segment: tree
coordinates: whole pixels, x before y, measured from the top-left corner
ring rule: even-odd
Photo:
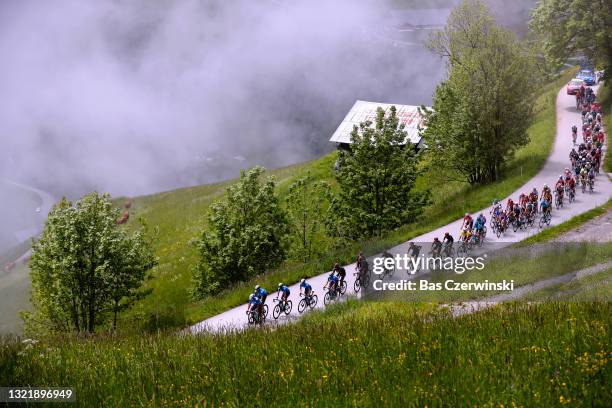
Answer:
[[[245,280],[268,269],[279,265],[286,258],[287,236],[288,229],[286,215],[280,205],[274,191],[276,182],[270,177],[263,184],[260,180],[265,168],[256,167],[246,172],[241,170],[240,180],[226,190],[226,200],[212,204],[209,214],[209,231],[203,231],[198,246],[200,259],[194,271],[194,295],[198,298],[217,292],[231,283]]]
[[[307,262],[313,252],[313,245],[318,234],[320,234],[323,224],[321,215],[327,203],[329,202],[331,194],[329,184],[323,181],[316,181],[313,176],[309,172],[306,176],[302,177],[290,185],[288,194],[286,199],[289,224],[293,240],[292,248],[297,256]]]
[[[359,127],[355,126],[351,136],[352,142],[350,152],[341,151],[339,160],[341,164],[336,176],[340,189],[339,196],[333,198],[330,208],[330,217],[327,223],[331,235],[353,239],[375,235],[413,221],[427,203],[428,197],[427,192],[414,192],[415,181],[419,173],[419,157],[408,141],[404,125],[400,125],[394,105],[387,116],[382,109],[378,108],[375,122],[368,121],[361,123]]]
[[[591,63],[604,67],[609,73],[612,69],[612,8],[609,0],[541,0],[533,12],[530,28],[540,41],[545,55],[559,67],[569,58],[581,54],[589,59]]]
[[[113,314],[113,327],[116,327],[116,318],[122,304],[129,304],[132,297],[139,296],[138,291],[147,274],[157,263],[150,244],[140,231],[130,235],[116,223],[120,212],[113,207],[110,196],[92,193],[83,197],[74,204],[64,198],[50,212],[40,239],[33,243],[30,265],[32,281],[32,301],[36,312],[25,315],[31,327],[42,324],[52,331],[76,331],[93,333],[96,326],[102,323],[109,312]]]
[[[434,95],[433,110],[426,113],[427,127],[423,133],[432,167],[444,173],[448,178],[464,180],[472,184],[499,180],[505,164],[518,148],[529,142],[527,130],[533,118],[533,92],[529,86],[525,86],[526,79],[531,82],[535,78],[534,59],[523,45],[507,30],[496,26],[485,5],[478,1],[465,1],[451,13],[444,30],[432,36],[428,44],[429,48],[448,60],[448,78],[437,87]]]

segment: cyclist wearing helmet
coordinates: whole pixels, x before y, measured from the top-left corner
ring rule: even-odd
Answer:
[[[356,265],[356,269],[361,272],[364,266],[365,266],[365,262],[366,260],[364,255],[362,251],[360,251],[357,258]]]
[[[248,307],[247,312],[248,315],[252,310],[257,309],[258,312],[260,316],[263,316],[263,303],[259,297],[253,294],[252,293],[249,297]]]
[[[256,284],[255,289],[253,294],[261,300],[263,304],[265,304],[268,294],[268,292],[264,288],[259,285],[257,285]]]
[[[290,296],[290,291],[289,287],[283,284],[284,283],[279,283],[278,285],[277,298],[278,298],[280,294],[282,301],[287,301],[289,294]]]
[[[439,237],[435,237],[432,243],[432,248],[431,252],[434,257],[439,257],[442,250],[442,246],[443,246],[442,242],[437,238]]]
[[[450,254],[450,252],[454,242],[454,239],[452,235],[448,232],[446,232],[442,241],[444,245],[444,251],[448,257]]]
[[[421,249],[421,246],[416,245],[414,242],[409,242],[408,255],[413,258],[414,258],[418,257]]]
[[[480,213],[476,220],[475,227],[476,231],[478,234],[479,239],[480,239],[486,224],[486,220],[485,216],[481,213]]]
[[[334,272],[333,270],[328,276],[327,282],[324,287],[324,289],[329,287],[329,290],[335,292],[337,288],[338,280],[338,278]]]
[[[339,263],[335,263],[332,273],[335,273],[339,278],[341,284],[344,280],[346,276],[346,271]]]
[[[541,208],[543,212],[550,212],[551,208],[550,205],[552,202],[552,194],[550,189],[548,185],[544,184],[541,196]]]
[[[473,219],[470,215],[469,213],[465,213],[463,220],[462,228],[466,228],[470,230],[473,228]]]
[[[302,289],[305,296],[308,297],[311,295],[312,291],[312,287],[307,281],[306,283],[306,279],[301,279],[300,284],[300,293],[302,293]]]

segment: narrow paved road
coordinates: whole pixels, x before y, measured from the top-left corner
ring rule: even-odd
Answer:
[[[581,128],[581,115],[575,108],[575,100],[573,96],[567,95],[564,86],[558,93],[556,104],[557,122],[557,134],[551,153],[542,170],[524,185],[510,196],[516,201],[521,192],[529,192],[536,186],[539,192],[544,183],[552,186],[565,167],[569,167],[569,153],[572,147],[571,134],[571,128],[574,124]],[[607,202],[612,196],[612,183],[605,174],[601,173],[597,178],[595,185],[595,192],[591,194],[578,192],[574,203],[559,210],[554,210],[551,225],[557,225],[575,216]],[[246,303],[194,325],[190,328],[192,333],[207,331],[217,332],[231,330],[239,330],[246,327]],[[487,237],[487,242],[495,242],[501,245],[508,245],[522,240],[539,232],[537,227],[515,233],[510,231],[499,238],[490,233]],[[452,223],[417,237],[412,240],[418,242],[431,242],[434,237],[442,238],[446,230],[456,237],[460,229],[462,220],[457,220]],[[283,324],[299,318],[297,307],[299,300],[299,284],[290,286],[293,310],[289,316],[281,316],[278,321],[269,324]],[[323,307],[323,287],[329,272],[308,279],[319,298],[318,308]],[[347,295],[354,294],[352,290],[354,279],[355,264],[345,265],[347,272],[348,288]],[[388,250],[392,254],[406,254],[408,246],[407,242]],[[270,309],[270,321],[272,310],[275,304],[272,300],[275,296],[271,293],[266,302]],[[491,207],[480,210],[488,216]],[[504,197],[504,204],[508,197]]]

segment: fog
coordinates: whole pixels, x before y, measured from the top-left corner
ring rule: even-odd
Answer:
[[[442,76],[442,62],[421,47],[399,46],[380,34],[389,24],[389,11],[375,1],[265,0],[151,2],[147,1],[12,1],[0,3],[0,54],[2,58],[0,81],[0,177],[15,179],[51,190],[55,194],[77,195],[93,189],[131,196],[237,176],[239,168],[257,164],[275,167],[311,158],[333,148],[327,140],[356,98],[415,104],[430,103],[432,89]]]

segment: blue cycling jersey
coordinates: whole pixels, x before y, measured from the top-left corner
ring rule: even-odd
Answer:
[[[261,298],[262,297],[264,297],[268,295],[267,291],[263,288],[261,287],[255,291],[255,295]]]
[[[336,281],[338,281],[338,277],[334,274],[332,274],[328,277],[328,281],[338,282]]]
[[[300,284],[300,288],[304,288],[306,290],[304,291],[308,291],[312,290],[312,289],[311,285],[307,282],[305,282]]]
[[[254,296],[249,302],[249,304],[253,306],[257,306],[261,304],[262,303],[260,299],[258,297]]]
[[[288,286],[284,285],[280,287],[278,291],[281,292],[288,294],[290,294],[290,290]]]

